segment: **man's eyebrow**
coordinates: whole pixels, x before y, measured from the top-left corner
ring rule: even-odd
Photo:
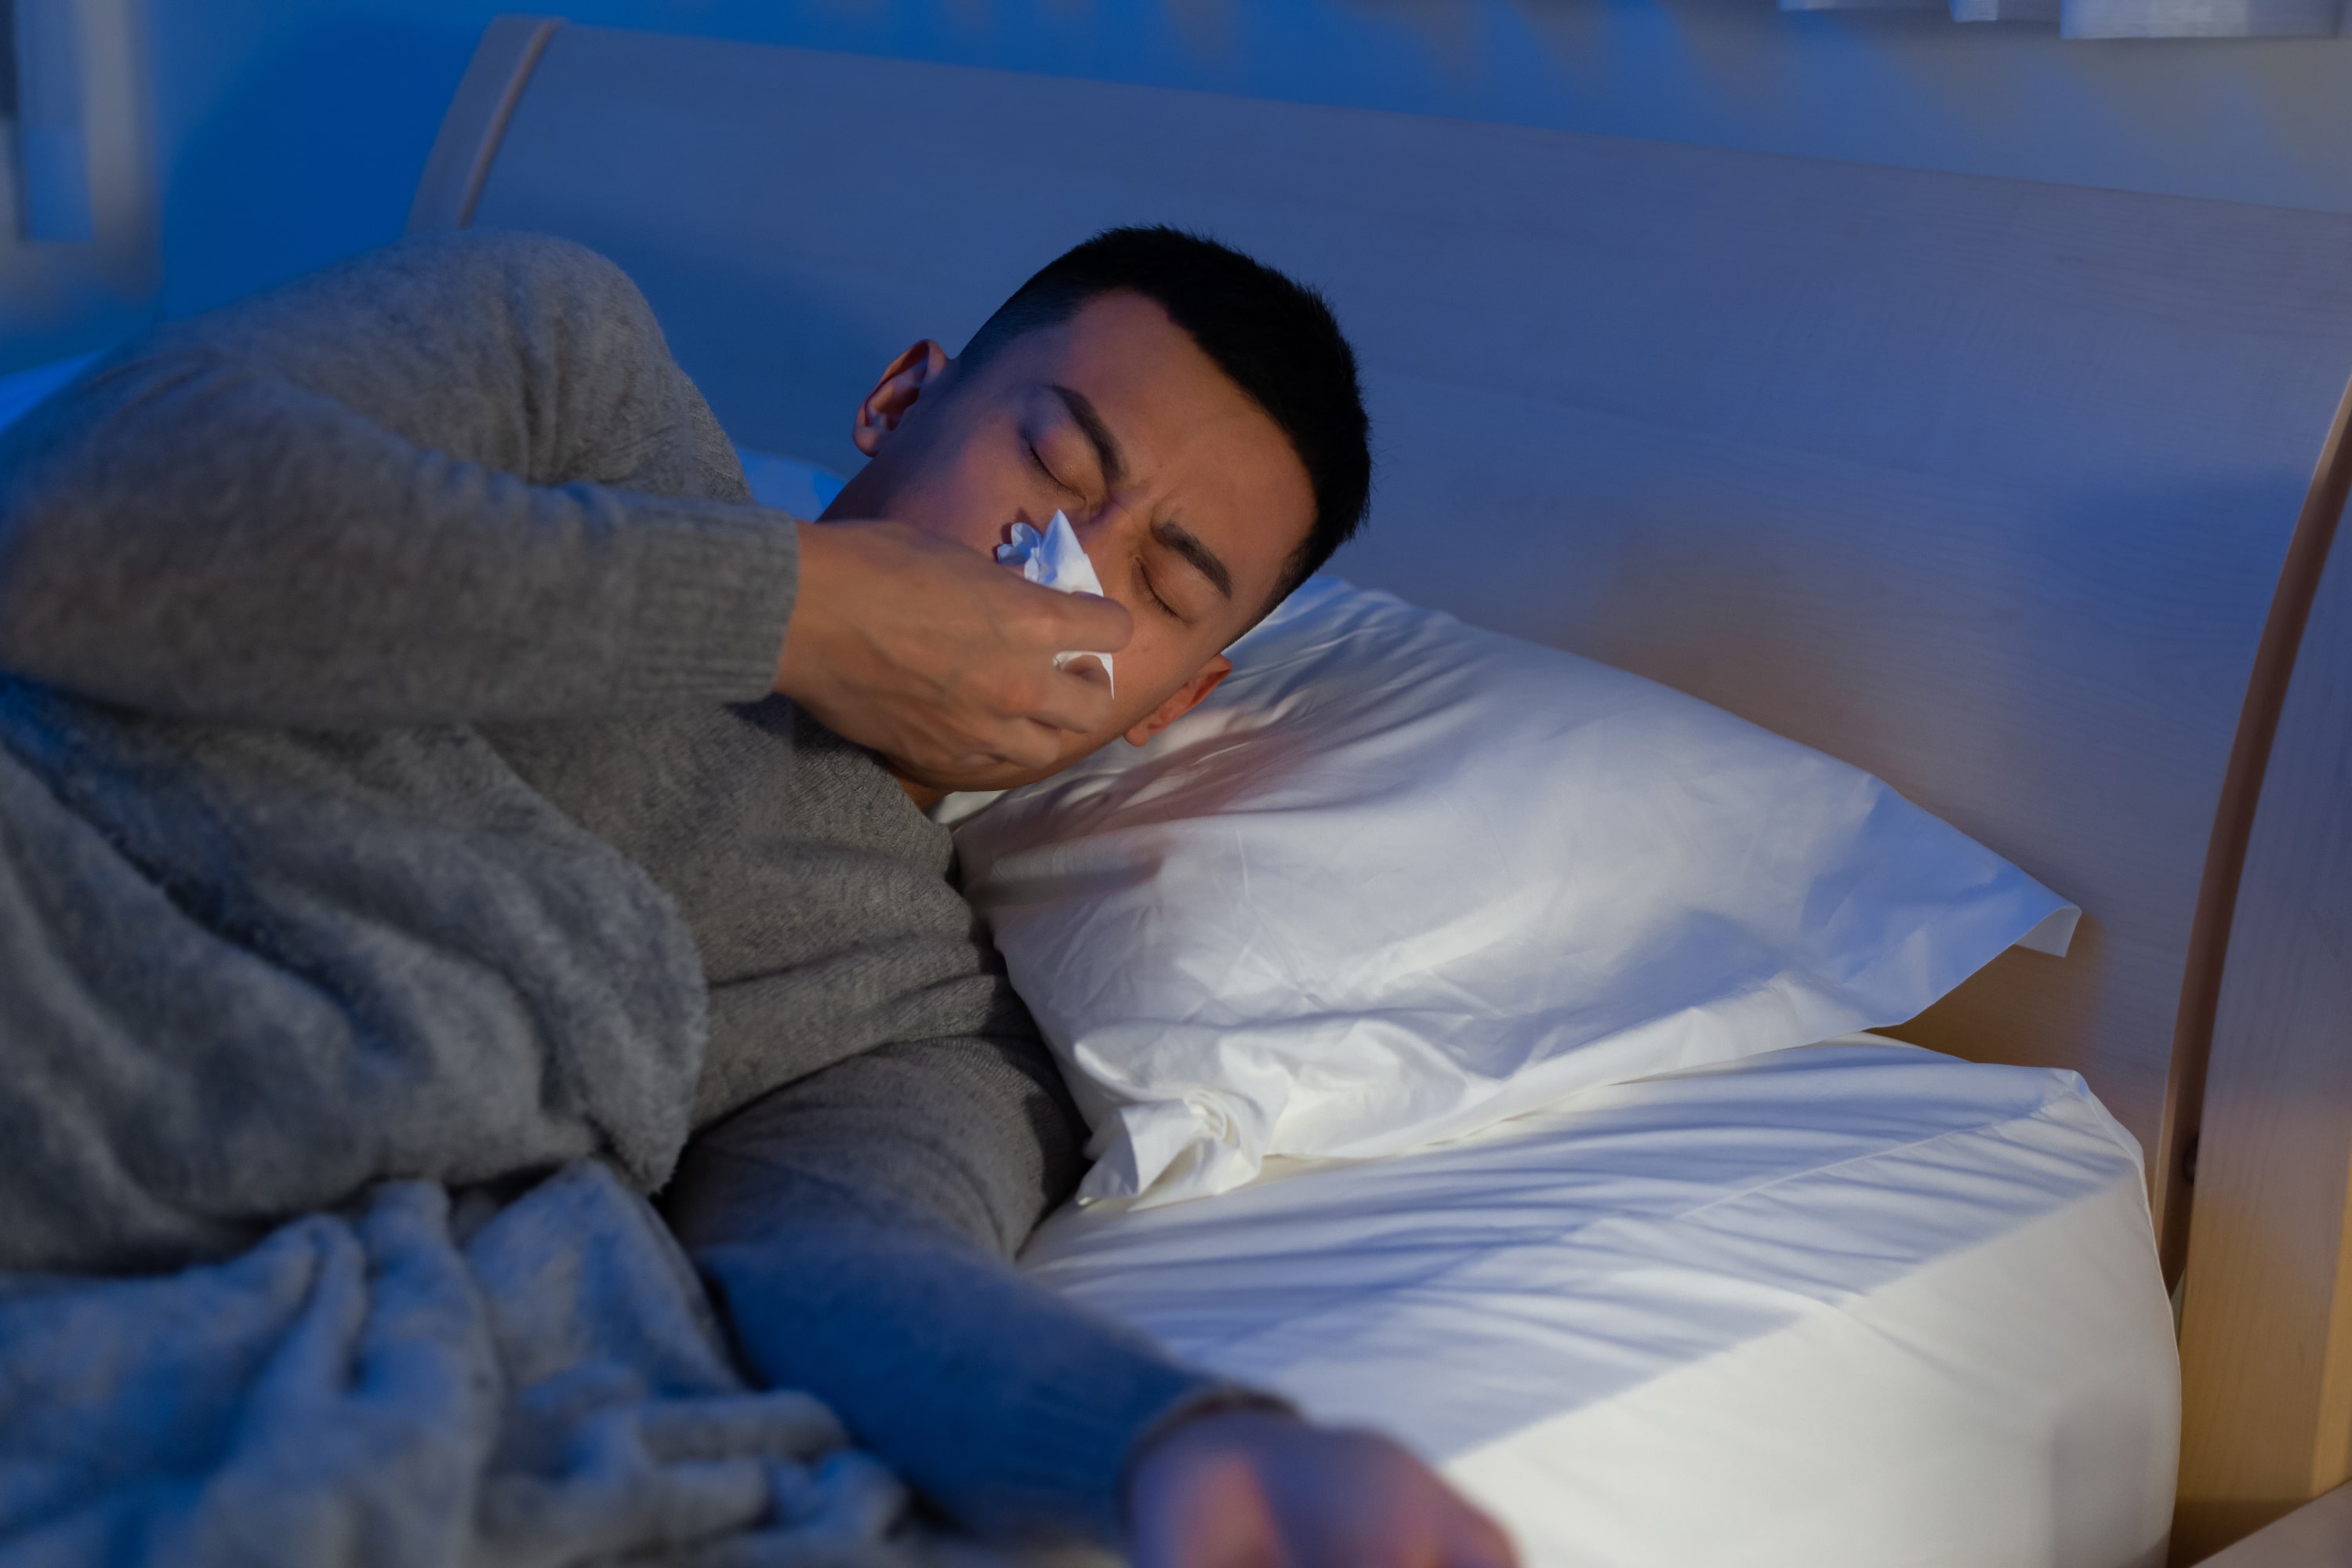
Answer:
[[[1076,389],[1054,383],[1050,389],[1059,397],[1095,450],[1107,487],[1115,488],[1124,481],[1127,472],[1123,450],[1091,400]]]
[[[1220,558],[1191,532],[1173,521],[1162,521],[1152,524],[1151,534],[1157,542],[1183,557],[1229,601],[1233,598],[1232,582],[1229,571]]]

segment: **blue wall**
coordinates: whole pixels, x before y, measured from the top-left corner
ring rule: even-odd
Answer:
[[[1769,0],[572,0],[554,5],[575,20],[1801,153],[2352,211],[2352,40],[2066,44],[2046,27],[1954,26],[1938,14],[1780,15]],[[196,310],[395,236],[439,116],[485,19],[504,7],[488,0],[149,0],[165,312]]]

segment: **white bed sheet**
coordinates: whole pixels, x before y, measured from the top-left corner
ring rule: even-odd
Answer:
[[[1615,1086],[1442,1148],[1358,1163],[1278,1164],[1238,1192],[1161,1209],[1064,1211],[1043,1226],[1023,1261],[1041,1279],[1150,1333],[1188,1361],[1283,1392],[1317,1417],[1383,1428],[1420,1452],[1511,1528],[1529,1564],[2116,1567],[2161,1563],[2170,1512],[2179,1409],[2172,1321],[2154,1256],[2137,1147],[2070,1072],[1978,1065],[1860,1035],[1724,1067]]]

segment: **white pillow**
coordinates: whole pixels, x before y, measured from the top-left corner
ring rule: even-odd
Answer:
[[[1008,794],[956,827],[964,878],[1095,1132],[1082,1200],[1147,1194],[1150,1203],[1215,1193],[1249,1180],[1267,1155],[1366,1157],[1465,1132],[1578,1089],[1799,1046],[1910,1017],[2021,938],[2062,953],[2075,913],[2052,891],[1862,772],[1652,681],[1327,579],[1315,579],[1231,650],[1236,670],[1207,701],[1139,751],[1118,742],[1053,779]]]
[[[784,511],[798,519],[813,521],[818,517],[844,488],[845,479],[821,466],[795,458],[769,454],[739,447],[736,451],[757,504]]]

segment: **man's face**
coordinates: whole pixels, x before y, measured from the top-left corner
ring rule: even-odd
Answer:
[[[1277,426],[1148,297],[1119,292],[1093,299],[1065,321],[1023,333],[970,371],[927,341],[902,354],[859,408],[855,438],[871,460],[827,510],[825,519],[886,518],[991,554],[1019,521],[1044,531],[1056,510],[1067,514],[1108,595],[1130,610],[1132,639],[1116,654],[1116,718],[1099,733],[1068,736],[1059,761],[1047,769],[940,782],[959,789],[1000,789],[1045,776],[1120,734],[1139,744],[1203,698],[1231,668],[1220,651],[1256,620],[1310,530],[1315,504],[1308,474]]]

